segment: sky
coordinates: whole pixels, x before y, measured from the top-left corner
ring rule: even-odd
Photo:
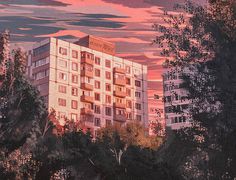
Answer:
[[[34,42],[42,40],[48,37],[55,37],[73,42],[88,34],[101,37],[116,44],[116,50],[117,56],[125,58],[148,66],[148,95],[151,99],[155,93],[162,96],[162,63],[165,58],[160,56],[160,50],[157,45],[151,43],[159,33],[153,30],[152,25],[155,23],[163,24],[163,18],[164,10],[168,11],[173,14],[179,13],[173,10],[175,3],[183,3],[185,0],[0,0],[0,30],[9,29],[11,33],[12,47],[22,47],[26,49],[30,48]],[[196,0],[197,3],[203,3],[207,0]],[[158,106],[162,107],[162,103],[160,98]]]

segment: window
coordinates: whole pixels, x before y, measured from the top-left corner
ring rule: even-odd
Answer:
[[[106,97],[105,102],[110,104],[111,102],[111,96],[110,95],[106,95]]]
[[[67,61],[65,60],[59,59],[59,66],[65,68],[67,67]]]
[[[135,107],[137,110],[141,110],[141,104],[139,103],[135,103]]]
[[[101,127],[99,126],[101,126],[101,122],[100,118],[95,118],[94,121],[95,126]]]
[[[78,51],[74,50],[72,50],[72,58],[78,59]]]
[[[126,73],[129,74],[130,74],[131,70],[130,66],[126,66],[125,70],[126,68]]]
[[[78,96],[78,89],[74,87],[72,87],[72,92],[70,93],[74,96]]]
[[[58,105],[61,106],[66,106],[66,100],[61,98],[59,98],[58,101]]]
[[[78,115],[73,113],[71,115],[71,120],[75,122],[76,121],[78,120]]]
[[[95,64],[100,65],[100,58],[99,57],[95,57]]]
[[[109,60],[105,60],[105,66],[108,68],[112,67],[111,66],[111,61]]]
[[[116,109],[116,115],[124,115],[125,114],[125,110],[121,109]]]
[[[50,49],[50,44],[48,44],[50,43],[46,44],[37,48],[33,50],[33,56],[37,56],[41,54],[49,51]]]
[[[65,73],[60,72],[59,75],[59,79],[66,81],[67,79],[67,74]]]
[[[140,115],[136,115],[136,120],[138,121],[142,121],[142,116]]]
[[[95,93],[95,99],[96,101],[100,101],[100,94],[99,93]]]
[[[116,79],[123,80],[125,80],[125,75],[121,74],[117,74],[117,73],[114,75]]]
[[[96,89],[100,89],[100,82],[99,81],[95,81],[95,87]]]
[[[59,85],[58,89],[60,93],[66,93],[66,86],[60,85]]]
[[[128,108],[132,108],[132,101],[128,100],[126,102],[126,107]]]
[[[95,76],[100,77],[100,70],[99,69],[95,69]]]
[[[141,81],[135,80],[135,86],[137,87],[141,87]]]
[[[94,113],[99,114],[101,114],[101,109],[99,105],[94,105]]]
[[[74,71],[78,71],[78,63],[72,62],[72,70]]]
[[[71,103],[71,108],[74,109],[78,109],[78,102],[76,100],[72,100]]]
[[[111,72],[106,71],[105,74],[106,79],[109,79],[110,81],[111,77]]]
[[[67,55],[67,49],[62,47],[59,48],[59,53],[62,55]]]
[[[66,117],[66,113],[64,112],[58,112],[58,118],[60,118],[61,119]]]
[[[111,91],[111,84],[107,83],[106,84],[106,88],[105,86],[106,91]]]
[[[131,79],[130,78],[126,78],[126,83],[127,85],[131,85]]]
[[[41,59],[34,62],[31,64],[35,67],[38,67],[49,63],[49,58],[43,58],[45,59]]]
[[[112,111],[111,107],[105,107],[105,113],[107,116],[111,116],[112,115]]]
[[[132,118],[132,113],[131,112],[127,112],[126,115],[127,119],[131,120]]]
[[[136,91],[135,93],[135,97],[140,98],[141,98],[141,92]]]
[[[78,76],[76,75],[72,75],[72,83],[78,83]]]
[[[106,119],[106,127],[107,127],[112,125],[111,120]]]
[[[126,95],[130,97],[131,97],[131,89],[126,88]]]
[[[48,70],[44,70],[37,73],[33,74],[33,78],[36,80],[42,79],[48,76],[49,76],[49,70],[47,69]]]

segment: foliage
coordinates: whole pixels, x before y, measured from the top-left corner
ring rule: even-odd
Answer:
[[[236,177],[235,171],[236,167],[235,150],[234,142],[228,142],[235,137],[236,128],[235,124],[236,90],[235,84],[236,56],[235,52],[236,44],[236,5],[235,1],[229,0],[223,1],[219,0],[209,1],[209,6],[205,7],[197,6],[192,3],[187,1],[185,5],[180,5],[176,7],[183,9],[190,14],[188,21],[185,17],[188,15],[184,12],[178,16],[168,15],[165,21],[168,25],[167,27],[159,25],[153,26],[159,31],[163,33],[153,41],[163,48],[162,55],[168,56],[165,66],[174,68],[177,67],[182,67],[182,71],[186,66],[191,69],[193,73],[184,74],[184,82],[183,86],[189,93],[188,97],[192,102],[191,114],[193,119],[193,124],[191,128],[185,128],[176,133],[174,140],[170,142],[169,148],[165,148],[163,154],[165,161],[168,161],[166,155],[173,153],[171,144],[174,144],[180,141],[186,151],[182,151],[185,157],[176,161],[181,163],[176,165],[181,173],[184,179],[232,179]]]

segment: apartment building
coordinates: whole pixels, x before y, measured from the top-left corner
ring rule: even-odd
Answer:
[[[179,129],[183,127],[187,127],[191,126],[191,117],[189,107],[190,109],[191,104],[191,100],[187,99],[188,92],[183,88],[182,89],[181,85],[183,82],[183,72],[185,73],[189,73],[189,69],[186,67],[182,69],[180,68],[164,68],[163,79],[164,109],[166,122],[166,126],[171,128],[172,129]]]
[[[60,124],[64,126],[64,122],[65,117],[75,122],[79,122],[84,127],[89,129],[96,135],[97,129],[112,124],[120,125],[121,126],[130,121],[136,121],[142,123],[146,128],[148,124],[147,80],[147,66],[143,65],[121,58],[115,56],[115,45],[102,39],[92,36],[87,36],[74,43],[67,42],[56,38],[49,38],[34,45],[33,49],[29,51],[28,62],[28,76],[32,78],[34,84],[45,98],[48,109],[55,108]]]

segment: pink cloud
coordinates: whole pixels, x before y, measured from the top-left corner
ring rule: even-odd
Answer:
[[[56,33],[43,35],[35,36],[38,37],[57,37],[70,35],[72,36],[79,37],[79,38],[87,35],[87,34],[78,30],[61,30],[57,32]]]

